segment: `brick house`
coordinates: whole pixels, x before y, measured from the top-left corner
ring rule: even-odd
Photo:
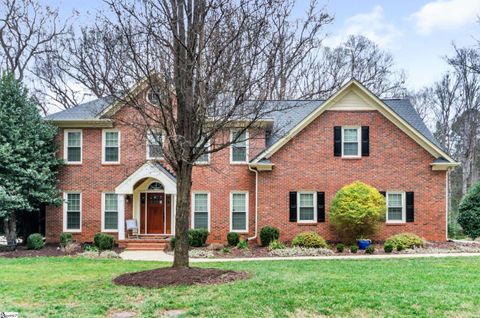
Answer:
[[[447,233],[447,202],[448,170],[458,164],[443,150],[407,99],[380,99],[353,79],[327,100],[269,101],[267,103],[290,103],[292,107],[260,122],[240,138],[241,142],[219,152],[200,158],[193,171],[191,226],[195,228],[208,228],[210,242],[225,242],[227,233],[233,231],[241,233],[245,238],[258,239],[258,231],[266,225],[279,227],[282,240],[291,240],[297,233],[308,230],[316,231],[328,240],[336,240],[335,233],[329,225],[328,210],[335,193],[344,185],[359,180],[375,187],[387,197],[387,210],[386,221],[376,239],[382,240],[392,234],[406,231],[415,233],[430,241],[445,241]],[[61,207],[48,207],[46,214],[46,235],[49,242],[57,242],[61,232],[72,232],[78,241],[91,241],[96,232],[112,233],[120,242],[127,242],[126,220],[135,225],[140,238],[167,237],[174,234],[176,178],[162,159],[161,132],[156,136],[141,134],[127,122],[135,116],[133,109],[106,99],[98,99],[49,116],[45,119],[59,127],[58,142],[60,146],[59,156],[67,162],[60,172],[59,187],[63,194],[65,202]],[[138,97],[149,101],[149,91],[142,91]],[[224,133],[231,136],[237,132],[232,128]]]

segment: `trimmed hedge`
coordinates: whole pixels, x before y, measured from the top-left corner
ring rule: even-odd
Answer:
[[[307,232],[303,232],[299,234],[294,238],[292,242],[292,246],[297,246],[309,248],[326,248],[327,244],[324,238],[314,232],[309,231]]]
[[[101,251],[106,250],[110,250],[114,248],[115,242],[114,237],[110,235],[103,233],[96,233],[94,237],[94,245]]]
[[[411,233],[399,233],[401,234],[394,235],[390,237],[386,240],[385,245],[389,244],[399,251],[400,251],[406,248],[422,247],[424,244],[424,240],[415,234]]]
[[[38,250],[43,248],[44,246],[44,241],[42,235],[38,233],[32,233],[34,234],[30,234],[27,239],[27,248],[30,249]]]
[[[260,235],[261,245],[264,246],[269,246],[270,242],[274,241],[279,239],[279,229],[274,227],[268,226],[261,228]]]
[[[61,233],[60,238],[60,246],[63,247],[67,246],[68,244],[73,242],[73,237],[71,233],[69,233],[63,232],[65,233]]]
[[[189,245],[189,246],[196,247],[201,247],[205,246],[209,233],[208,230],[204,229],[192,229],[188,231]]]
[[[227,235],[227,241],[229,246],[233,246],[234,247],[238,245],[240,241],[240,234],[235,232],[229,232]]]

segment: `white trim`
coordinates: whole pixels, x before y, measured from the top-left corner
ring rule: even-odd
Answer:
[[[191,228],[194,229],[195,206],[195,195],[198,194],[206,194],[207,196],[207,211],[208,215],[207,220],[207,229],[210,233],[211,229],[211,209],[210,192],[206,191],[193,191],[191,195],[192,196],[191,203]]]
[[[235,129],[230,129],[230,140],[231,144],[229,148],[230,148],[230,164],[233,165],[239,164],[242,165],[247,164],[249,160],[248,161],[249,155],[249,134],[248,130],[245,130],[245,140],[246,156],[245,161],[233,161],[233,148],[235,144],[233,142],[234,136],[233,138],[234,133],[240,130],[242,130],[237,128]]]
[[[387,191],[386,194],[386,223],[389,224],[399,224],[406,223],[406,192],[404,191]],[[388,217],[388,211],[389,203],[388,205],[389,199],[389,194],[401,194],[402,198],[401,197],[402,203],[402,220],[389,220]]]
[[[248,233],[249,229],[249,192],[247,191],[231,191],[230,194],[230,224],[229,228],[230,232],[244,233]],[[246,228],[243,230],[235,230],[232,228],[233,222],[233,194],[245,194],[245,202],[246,212],[245,210],[246,216]]]
[[[146,135],[146,159],[149,160],[155,160],[162,159],[164,158],[163,153],[163,148],[165,136],[163,132],[159,131],[153,133],[160,134],[161,134],[161,145],[158,145],[162,147],[162,155],[158,157],[156,157],[150,156],[149,146],[150,144],[150,138],[151,138],[155,139],[151,136],[153,135],[152,131],[148,131]]]
[[[174,180],[165,173],[155,166],[155,164],[149,161],[148,161],[139,168],[129,176],[119,185],[115,188],[115,192],[119,194],[133,194],[134,192],[133,187],[139,180],[149,178],[155,179],[161,183],[164,187],[164,192],[168,194],[176,194],[176,181]]]
[[[63,194],[64,203],[63,204],[63,232],[76,233],[81,233],[82,231],[82,193],[79,191],[65,191]],[[67,229],[67,220],[68,200],[68,194],[79,194],[80,196],[79,201],[80,199],[80,207],[79,205],[80,211],[80,224],[79,229]]]
[[[317,217],[318,213],[317,208],[317,196],[315,191],[298,191],[297,194],[297,223],[304,224],[317,223]],[[300,220],[300,195],[303,194],[312,194],[313,198],[314,218],[313,220]]]
[[[66,164],[71,165],[79,165],[83,163],[83,130],[81,129],[65,129],[64,132],[64,139],[63,144],[64,142],[63,154],[63,158]],[[70,133],[71,132],[79,132],[80,134],[80,161],[68,161],[68,133]]]
[[[118,202],[117,204],[118,212],[118,239],[120,240],[124,240],[125,238],[125,221],[126,223],[125,216],[125,196],[122,194],[117,194],[117,198]]]
[[[105,229],[105,211],[106,213],[105,206],[106,201],[105,198],[106,194],[112,194],[117,196],[117,220],[118,218],[119,213],[120,214],[119,210],[118,201],[118,194],[117,194],[113,191],[111,192],[102,192],[101,199],[102,207],[101,212],[102,210],[101,219],[101,232],[112,233],[118,233],[119,231],[120,223],[117,221],[117,229]]]
[[[153,89],[151,88],[149,88],[146,93],[145,98],[148,103],[156,107],[160,107],[161,105],[160,103],[158,104],[155,103],[151,101],[151,100],[149,96]],[[154,84],[153,86],[155,86]]]
[[[117,129],[103,129],[102,132],[102,164],[105,165],[115,165],[120,164],[121,160],[121,132]],[[118,134],[118,160],[116,161],[106,161],[105,158],[106,152],[105,154],[106,142],[106,133],[109,132],[117,132]]]
[[[362,143],[361,126],[342,126],[341,129],[342,134],[341,145],[341,154],[342,158],[361,158],[362,154]],[[357,155],[346,155],[344,154],[345,132],[343,132],[347,129],[353,129],[357,130],[357,145],[358,143],[357,151]]]

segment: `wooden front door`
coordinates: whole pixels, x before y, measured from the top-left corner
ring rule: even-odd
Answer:
[[[163,234],[165,231],[164,215],[165,215],[165,193],[147,193],[147,234]]]

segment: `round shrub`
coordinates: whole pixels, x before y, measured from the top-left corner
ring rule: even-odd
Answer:
[[[458,222],[463,229],[463,233],[469,237],[474,240],[480,236],[480,182],[471,187],[466,195],[462,199],[459,205],[459,211]]]
[[[391,253],[394,249],[394,245],[391,243],[385,243],[384,245],[384,249],[385,253]]]
[[[367,237],[373,235],[378,229],[380,225],[385,219],[386,203],[384,196],[379,193],[375,188],[359,181],[357,181],[343,187],[338,191],[333,199],[329,212],[329,218],[330,222],[334,227],[340,238],[344,241],[352,243],[357,239],[361,237]]]
[[[261,245],[264,246],[269,246],[270,242],[279,239],[279,229],[274,227],[266,226],[261,229],[260,234]]]
[[[356,245],[352,245],[350,248],[350,252],[353,253],[357,253],[358,251],[358,246]]]
[[[38,250],[43,248],[44,246],[44,241],[42,235],[38,233],[32,233],[34,234],[30,234],[27,239],[27,248],[29,249],[33,249]]]
[[[396,250],[400,252],[401,251],[405,249],[404,245],[400,243],[400,245],[399,243],[396,247]]]
[[[192,229],[188,231],[189,243],[189,245],[193,247],[203,247],[205,244],[209,234],[208,230],[204,229]]]
[[[172,238],[171,236],[170,242],[170,246],[171,250],[174,250],[175,248],[176,238],[174,235]]]
[[[237,246],[240,241],[240,237],[239,233],[233,232],[229,232],[227,235],[227,241],[229,246]]]
[[[96,233],[94,237],[94,244],[100,251],[113,249],[115,242],[114,237],[110,235],[103,233]]]
[[[60,246],[63,247],[67,246],[68,244],[73,242],[73,238],[72,233],[67,233],[63,232],[65,233],[61,233],[60,238]]]
[[[292,242],[292,246],[296,246],[310,248],[326,248],[327,246],[325,239],[316,233],[315,232],[307,231],[309,232],[304,232],[299,234],[294,238]]]
[[[375,251],[375,247],[372,245],[371,245],[367,247],[365,251],[367,254],[373,254]]]
[[[385,244],[391,244],[395,249],[396,247],[398,251],[398,245],[402,245],[401,249],[408,248],[421,247],[424,245],[424,241],[418,236],[412,233],[399,233],[401,234],[394,235],[390,237],[386,240]]]
[[[268,250],[273,250],[284,249],[286,248],[284,244],[281,242],[277,240],[273,240],[269,243]]]
[[[342,253],[344,251],[345,245],[342,243],[340,243],[336,245],[336,248],[337,252]]]

